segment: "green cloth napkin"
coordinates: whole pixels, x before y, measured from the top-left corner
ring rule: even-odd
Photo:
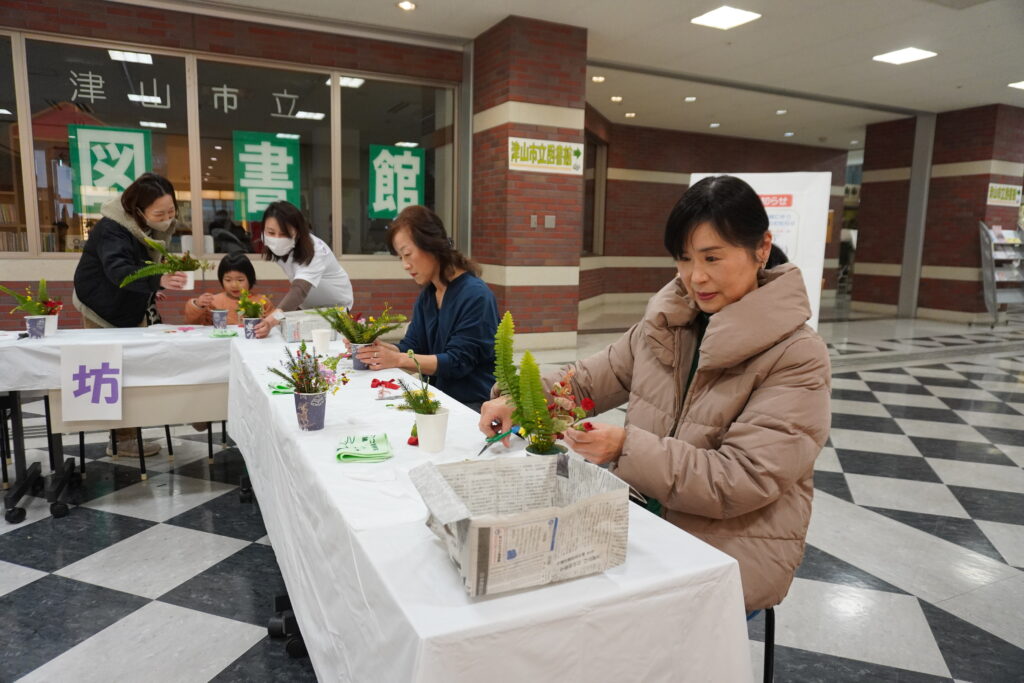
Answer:
[[[226,338],[238,336],[238,332],[234,330],[226,329],[219,329],[212,332],[209,336],[213,338]]]
[[[294,388],[290,386],[282,384],[267,384],[268,388],[270,389],[272,394],[294,394]]]
[[[386,433],[358,436],[345,437],[338,446],[336,457],[341,462],[356,462],[369,463],[380,462],[391,458],[392,454],[390,448],[388,438]]]

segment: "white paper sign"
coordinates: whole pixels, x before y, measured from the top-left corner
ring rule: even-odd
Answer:
[[[988,189],[987,200],[988,205],[1000,206],[1019,207],[1022,201],[1022,185],[1016,185],[993,183],[989,183]]]
[[[583,175],[583,163],[584,145],[580,143],[510,137],[508,141],[509,170],[574,175]]]
[[[102,420],[122,420],[123,368],[122,346],[118,344],[103,345],[85,345],[65,346],[61,347],[61,392],[63,420],[67,422]]]
[[[818,322],[832,174],[825,172],[803,173],[736,173],[730,174],[747,182],[760,196],[767,212],[774,243],[785,252],[789,260],[800,268],[810,302],[811,314],[808,324],[816,330]],[[691,186],[706,177],[721,174],[707,173],[693,173],[690,180]]]

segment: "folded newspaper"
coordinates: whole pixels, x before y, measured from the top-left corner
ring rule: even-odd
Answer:
[[[490,595],[554,582],[604,571],[625,562],[628,531],[628,485],[616,476],[572,453],[549,457],[506,458],[437,465],[429,463],[413,469],[409,475],[430,511],[427,526],[444,542],[470,596]]]

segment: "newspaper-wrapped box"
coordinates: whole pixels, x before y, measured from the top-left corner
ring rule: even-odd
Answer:
[[[625,562],[628,530],[628,485],[617,477],[572,453],[549,457],[517,457],[436,465],[429,463],[413,469],[409,475],[430,511],[427,526],[444,542],[470,596],[490,595],[554,582],[604,571]]]
[[[332,328],[330,323],[314,311],[304,311],[300,310],[285,313],[280,325],[281,331],[286,342],[312,341],[312,330]]]

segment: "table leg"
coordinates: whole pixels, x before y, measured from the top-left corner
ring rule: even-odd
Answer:
[[[11,419],[12,449],[14,454],[15,484],[4,497],[5,519],[10,523],[18,523],[24,520],[26,515],[24,508],[18,507],[21,498],[30,491],[34,494],[39,493],[45,484],[41,474],[41,467],[40,463],[34,463],[30,466],[26,466],[23,421],[20,399],[20,392],[10,392],[9,396]]]
[[[141,476],[141,481],[146,481],[148,478],[145,465],[145,445],[143,439],[141,428],[137,428],[136,431],[137,446],[139,455],[139,459]]]

